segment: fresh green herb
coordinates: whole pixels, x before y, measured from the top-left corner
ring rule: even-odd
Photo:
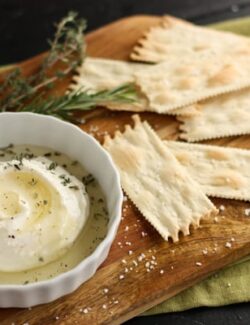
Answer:
[[[62,19],[56,26],[56,32],[53,40],[49,41],[50,47],[48,54],[43,61],[38,72],[28,77],[23,76],[18,68],[13,70],[7,77],[4,82],[0,87],[0,103],[1,111],[8,111],[15,110],[22,111],[26,101],[32,98],[40,91],[53,87],[55,82],[71,73],[75,68],[81,64],[85,56],[85,44],[83,36],[83,32],[86,28],[86,21],[82,19],[77,19],[77,13],[73,12],[69,12],[67,16]],[[63,66],[60,70],[56,69],[54,73],[50,72],[58,66],[58,65]]]
[[[48,165],[48,170],[53,170],[57,167],[57,163],[55,162],[51,162],[49,166]]]
[[[51,155],[51,153],[49,152],[47,153],[45,153],[44,156],[46,157],[50,157]]]
[[[59,178],[61,178],[63,180],[62,183],[64,186],[65,186],[71,182],[70,178],[65,175],[60,175]]]
[[[73,186],[69,186],[70,189],[79,190],[79,187],[75,185]]]
[[[29,183],[29,185],[34,186],[37,184],[37,179],[36,181],[33,177]]]
[[[92,174],[88,174],[88,175],[82,177],[82,183],[86,186],[93,182],[94,182],[95,179],[94,178]]]
[[[57,98],[53,97],[49,97],[46,99],[41,99],[40,97],[36,99],[26,106],[21,108],[23,112],[27,111],[47,115],[51,115],[74,122],[78,122],[77,118],[73,116],[76,111],[86,111],[110,102],[115,103],[133,103],[136,99],[136,92],[134,84],[126,84],[111,90],[105,90],[92,94],[80,90],[65,95]]]
[[[0,111],[13,111],[25,112],[29,111],[40,114],[51,115],[74,122],[78,122],[74,115],[75,111],[85,111],[109,103],[131,103],[137,100],[137,94],[134,84],[126,84],[111,90],[105,90],[94,93],[80,90],[60,97],[46,95],[46,90],[53,88],[56,82],[73,72],[84,60],[86,53],[86,48],[83,33],[86,28],[86,21],[82,19],[77,19],[77,13],[73,12],[69,12],[69,14],[56,25],[56,32],[53,41],[50,41],[50,49],[47,55],[43,61],[38,72],[28,77],[23,76],[20,70],[16,69],[11,72],[0,87]],[[59,70],[56,66],[62,66]]]
[[[14,164],[14,167],[18,170],[20,170],[21,169],[19,165],[18,164]]]

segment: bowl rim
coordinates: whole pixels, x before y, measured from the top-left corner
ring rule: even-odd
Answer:
[[[50,279],[34,282],[26,284],[0,284],[0,292],[6,290],[13,291],[20,290],[24,292],[35,288],[38,289],[46,286],[57,285],[62,281],[76,276],[80,272],[82,268],[93,262],[102,253],[106,246],[110,244],[110,240],[112,239],[112,243],[115,237],[119,225],[121,220],[121,211],[123,199],[123,194],[120,179],[120,175],[110,155],[93,136],[90,135],[79,127],[71,123],[50,115],[39,114],[31,112],[0,112],[0,120],[2,115],[11,117],[14,116],[16,117],[21,116],[29,116],[40,119],[48,119],[65,127],[69,127],[76,132],[88,138],[88,140],[92,142],[107,160],[111,167],[114,174],[115,185],[114,187],[117,194],[117,199],[114,205],[114,217],[110,220],[105,238],[99,243],[92,253],[82,260],[81,262],[71,269],[56,276]],[[83,280],[82,284],[85,282]]]

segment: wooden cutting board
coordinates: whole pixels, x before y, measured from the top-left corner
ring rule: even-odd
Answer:
[[[52,303],[28,309],[0,309],[0,324],[22,324],[26,323],[39,325],[56,324],[119,324],[141,313],[151,307],[173,296],[207,277],[220,269],[250,253],[250,217],[245,216],[244,210],[250,207],[250,203],[245,203],[237,201],[217,199],[212,201],[218,206],[222,205],[226,208],[218,217],[218,223],[213,217],[203,222],[200,229],[192,231],[190,236],[182,237],[178,243],[165,242],[158,234],[145,220],[129,200],[124,202],[123,217],[117,236],[107,259],[92,279],[85,283],[75,292]],[[89,55],[101,57],[127,60],[133,46],[145,30],[159,22],[160,17],[146,16],[136,16],[121,20],[90,33],[87,37]],[[131,114],[123,112],[110,112],[105,109],[98,109],[83,114],[86,121],[80,128],[91,133],[101,141],[106,130],[112,135],[116,129],[123,130],[126,123],[131,123]],[[172,117],[149,113],[141,114],[141,119],[147,119],[162,139],[175,139],[178,135],[178,122]],[[215,144],[237,147],[250,148],[250,136],[233,137],[208,142]],[[19,65],[25,74],[30,74],[36,70],[44,55],[40,55]],[[58,85],[56,92],[60,94],[66,89],[69,79]],[[232,244],[231,248],[226,247],[227,242]],[[83,312],[88,307],[88,313]]]

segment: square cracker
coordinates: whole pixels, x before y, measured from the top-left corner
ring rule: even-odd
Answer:
[[[226,148],[213,145],[191,144],[174,141],[165,141],[166,146],[172,153],[180,163],[188,172],[191,176],[201,187],[204,193],[210,196],[231,199],[250,201],[250,150],[234,148]]]
[[[241,89],[250,85],[250,57],[241,57],[236,60],[230,56],[201,53],[194,55],[187,55],[180,57],[171,57],[166,61],[150,67],[146,70],[135,73],[136,81],[142,92],[148,99],[151,110],[161,113],[172,113],[169,111],[189,105],[201,100],[225,93]]]
[[[242,55],[249,56],[250,52],[250,40],[246,37],[227,32],[218,31],[198,26],[180,19],[169,16],[164,16],[159,26],[152,27],[149,31],[145,33],[144,37],[138,41],[138,45],[135,46],[131,54],[131,58],[134,60],[148,62],[154,62],[156,63],[168,60],[169,56],[175,56],[192,55],[198,53],[230,54],[236,57],[238,57]]]
[[[231,94],[226,94],[201,102],[185,108],[187,114],[186,116],[184,111],[177,119],[183,123],[180,127],[181,133],[180,138],[187,140],[189,142],[194,142],[203,140],[223,137],[228,136],[233,136],[246,134],[250,134],[250,88],[247,88],[240,91],[229,93]]]
[[[123,61],[98,58],[86,58],[81,67],[78,68],[77,75],[73,77],[73,81],[70,86],[70,90],[74,91],[78,90],[87,91],[90,93],[94,93],[100,91],[113,89],[128,83],[135,83],[134,72],[143,71],[150,65],[133,63]],[[138,88],[138,102],[134,103],[113,103],[105,102],[101,105],[113,110],[124,110],[138,112],[148,110],[149,103],[146,97],[140,93]]]
[[[122,185],[127,194],[137,207],[145,218],[150,222],[166,241],[170,236],[174,241],[178,241],[179,232],[183,232],[184,236],[190,233],[190,225],[199,226],[200,219],[216,211],[215,207],[202,191],[197,183],[193,180],[185,169],[178,162],[174,156],[151,128],[147,122],[141,122],[138,115],[134,116],[135,125],[133,129],[127,124],[124,134],[117,132],[113,140],[108,136],[105,138],[104,147],[111,155],[120,173]]]

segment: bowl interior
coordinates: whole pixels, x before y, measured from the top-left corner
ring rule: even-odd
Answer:
[[[109,155],[94,138],[90,136],[79,128],[71,124],[50,116],[46,116],[30,113],[0,113],[0,148],[12,144],[16,145],[21,144],[44,146],[63,153],[82,164],[88,172],[92,174],[98,181],[105,195],[109,214],[109,221],[107,234],[105,238],[88,258],[78,265],[79,266],[86,261],[93,258],[104,249],[106,245],[110,246],[115,236],[120,220],[121,216],[122,194],[119,175]],[[101,254],[102,256],[96,264],[96,268],[106,257],[107,254]],[[60,275],[55,278],[64,276]]]
[[[0,113],[0,147],[8,146],[11,143],[16,145],[21,144],[26,144],[42,146],[59,151],[80,162],[98,181],[106,197],[110,220],[116,217],[115,213],[116,207],[120,199],[121,191],[119,187],[119,177],[110,157],[93,137],[82,131],[77,127],[71,124],[52,117],[29,113]]]

